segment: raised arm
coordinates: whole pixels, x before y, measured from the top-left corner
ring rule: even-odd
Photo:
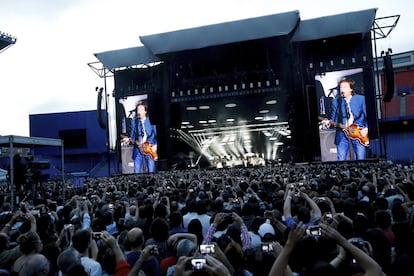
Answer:
[[[305,235],[306,226],[300,222],[297,225],[293,226],[289,233],[287,241],[285,245],[278,256],[273,264],[268,276],[276,276],[285,275],[285,272],[289,271],[288,264],[290,256],[298,242],[302,240]]]
[[[383,273],[380,265],[366,253],[362,250],[355,246],[338,232],[336,229],[326,224],[320,224],[321,228],[322,228],[323,234],[329,238],[336,240],[339,245],[352,254],[355,259],[361,266],[365,272],[364,276],[376,276],[383,275]]]

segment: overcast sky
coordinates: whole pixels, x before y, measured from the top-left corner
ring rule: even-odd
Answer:
[[[397,15],[401,16],[396,28],[388,37],[377,41],[378,51],[392,48],[394,54],[414,50],[414,46],[411,40],[414,35],[412,20],[414,5],[412,0],[381,0],[377,1],[363,0],[334,1],[330,0],[286,0],[154,0],[149,1],[135,0],[0,0],[0,31],[11,34],[17,38],[16,44],[0,53],[0,135],[16,135],[29,136],[29,114],[38,114],[96,109],[97,95],[94,88],[103,86],[103,80],[96,75],[87,64],[91,62],[97,61],[93,54],[105,51],[140,46],[139,36],[183,29],[290,11],[299,10],[301,20],[372,8],[378,8],[376,18]],[[112,87],[113,80],[108,78],[108,87]]]

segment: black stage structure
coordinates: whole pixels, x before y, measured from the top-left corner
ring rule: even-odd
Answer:
[[[13,36],[7,33],[0,31],[0,53],[4,51],[16,43],[17,40],[16,37]]]
[[[59,139],[46,138],[42,137],[30,137],[11,135],[6,136],[0,136],[0,148],[2,152],[7,152],[9,159],[9,171],[10,175],[9,176],[11,205],[12,209],[14,208],[15,198],[14,190],[15,186],[14,171],[15,170],[14,165],[13,159],[16,154],[18,154],[16,150],[26,148],[30,150],[30,154],[34,156],[35,154],[34,150],[44,147],[56,147],[60,148],[61,164],[61,171],[62,183],[65,183],[64,155],[64,144],[63,140]],[[37,166],[41,165],[39,161],[39,163],[32,162]],[[65,184],[62,184],[64,189]]]
[[[116,105],[117,137],[128,132],[128,122],[133,116],[134,103],[139,99],[147,101],[152,123],[157,125],[158,136],[159,168],[199,166],[205,164],[219,167],[229,163],[236,165],[252,163],[287,161],[302,162],[321,160],[321,147],[319,143],[316,76],[335,71],[359,70],[359,87],[366,98],[371,141],[378,139],[377,93],[375,87],[373,47],[373,27],[377,9],[363,10],[301,21],[299,11],[295,11],[139,37],[143,46],[97,53],[95,55],[99,62],[90,63],[91,68],[101,63],[103,72],[110,72],[114,77],[114,87],[113,97]],[[122,155],[120,146],[117,150],[121,161]]]

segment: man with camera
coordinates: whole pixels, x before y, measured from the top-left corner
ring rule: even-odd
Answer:
[[[90,276],[94,276],[94,275],[98,276],[102,275],[102,268],[100,263],[96,261],[98,250],[96,243],[92,235],[89,230],[83,229],[78,229],[74,234],[72,238],[72,244],[75,249],[80,253],[81,257],[81,263],[83,267],[84,265],[85,270]],[[94,256],[89,255],[90,249]]]
[[[285,199],[283,209],[283,214],[285,219],[285,223],[287,227],[291,227],[301,221],[308,226],[312,226],[317,224],[320,219],[322,215],[321,211],[319,207],[314,200],[313,200],[295,184],[291,183],[286,185]],[[296,212],[292,215],[292,204],[296,204],[298,208],[295,208]]]

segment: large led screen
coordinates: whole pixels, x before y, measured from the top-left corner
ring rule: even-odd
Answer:
[[[121,153],[122,173],[126,174],[139,173],[153,173],[156,169],[156,161],[158,160],[157,137],[157,131],[156,126],[151,122],[150,113],[148,109],[148,97],[147,93],[142,95],[127,96],[119,99],[117,104],[119,113],[118,120],[118,126],[120,135],[119,140]]]
[[[315,76],[319,133],[321,153],[321,161],[337,161],[360,160],[366,159],[369,147],[369,139],[368,122],[370,121],[367,115],[366,105],[366,101],[363,78],[363,68],[326,72],[322,73]]]

